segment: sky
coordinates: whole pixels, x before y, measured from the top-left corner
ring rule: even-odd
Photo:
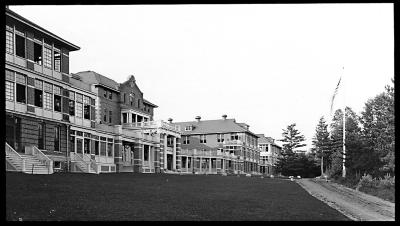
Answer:
[[[80,47],[80,51],[70,52],[70,73],[92,70],[121,83],[133,74],[145,99],[159,106],[154,113],[155,120],[172,118],[174,122],[193,121],[197,115],[203,120],[220,119],[223,114],[249,125],[252,132],[272,137],[277,140],[282,138],[283,129],[292,123],[296,123],[296,128],[306,137],[307,150],[310,146],[319,118],[323,115],[329,122],[331,99],[340,76],[342,80],[338,94],[335,98],[334,109],[340,108],[343,102],[359,114],[363,109],[366,101],[382,92],[394,76],[394,39],[393,4],[355,4],[247,4],[229,5],[138,5],[90,6],[86,5],[56,6],[10,6],[10,9],[60,37]]]

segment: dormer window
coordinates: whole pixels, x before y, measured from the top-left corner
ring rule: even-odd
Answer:
[[[191,126],[186,126],[185,129],[185,131],[192,131],[193,129],[194,128],[190,125]]]

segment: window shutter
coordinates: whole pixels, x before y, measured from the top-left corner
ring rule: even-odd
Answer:
[[[27,87],[27,104],[35,105],[34,104],[34,98],[35,100],[34,96],[35,98],[34,92],[34,88],[30,87]]]

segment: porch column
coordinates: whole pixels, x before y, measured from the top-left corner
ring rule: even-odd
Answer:
[[[163,143],[164,147],[164,170],[167,170],[168,169],[167,162],[167,134],[164,134],[164,145]]]
[[[186,172],[188,172],[188,160],[189,160],[188,156],[186,156]]]
[[[209,158],[209,171],[211,174],[212,170],[212,160],[213,159]]]
[[[199,163],[200,169],[199,167],[200,171],[201,174],[202,170],[202,158],[200,156],[200,163],[199,161],[200,165]]]
[[[138,123],[137,118],[137,116],[139,115],[135,114],[135,122]]]
[[[176,170],[176,137],[174,137],[173,140],[173,158],[172,162],[173,160],[173,166],[172,168],[175,172]]]

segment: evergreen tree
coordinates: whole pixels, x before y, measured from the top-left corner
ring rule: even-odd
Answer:
[[[327,159],[328,156],[330,156],[331,152],[331,144],[328,129],[327,131],[328,126],[324,118],[325,117],[321,117],[318,124],[316,128],[316,133],[312,141],[313,146],[312,151],[315,152],[317,160],[320,160],[321,175],[325,174],[324,173],[324,164],[326,168]],[[326,162],[325,164],[323,163]]]
[[[394,145],[395,147],[394,120],[394,86],[385,86],[386,92],[379,94],[374,99],[369,99],[365,105],[364,110],[361,114],[361,121],[363,128],[362,132],[368,146],[372,148],[374,152],[378,155],[382,164],[380,170],[384,172],[394,173],[395,166]],[[392,78],[392,82],[394,85],[394,81]]]
[[[296,124],[297,123],[292,123],[294,124],[288,125],[286,131],[284,128],[282,133],[283,139],[279,140],[284,143],[282,149],[282,155],[283,157],[290,156],[294,154],[294,150],[298,148],[303,147],[307,144],[305,144],[301,143],[305,141],[305,139],[304,135],[301,135],[299,131],[295,128]]]

